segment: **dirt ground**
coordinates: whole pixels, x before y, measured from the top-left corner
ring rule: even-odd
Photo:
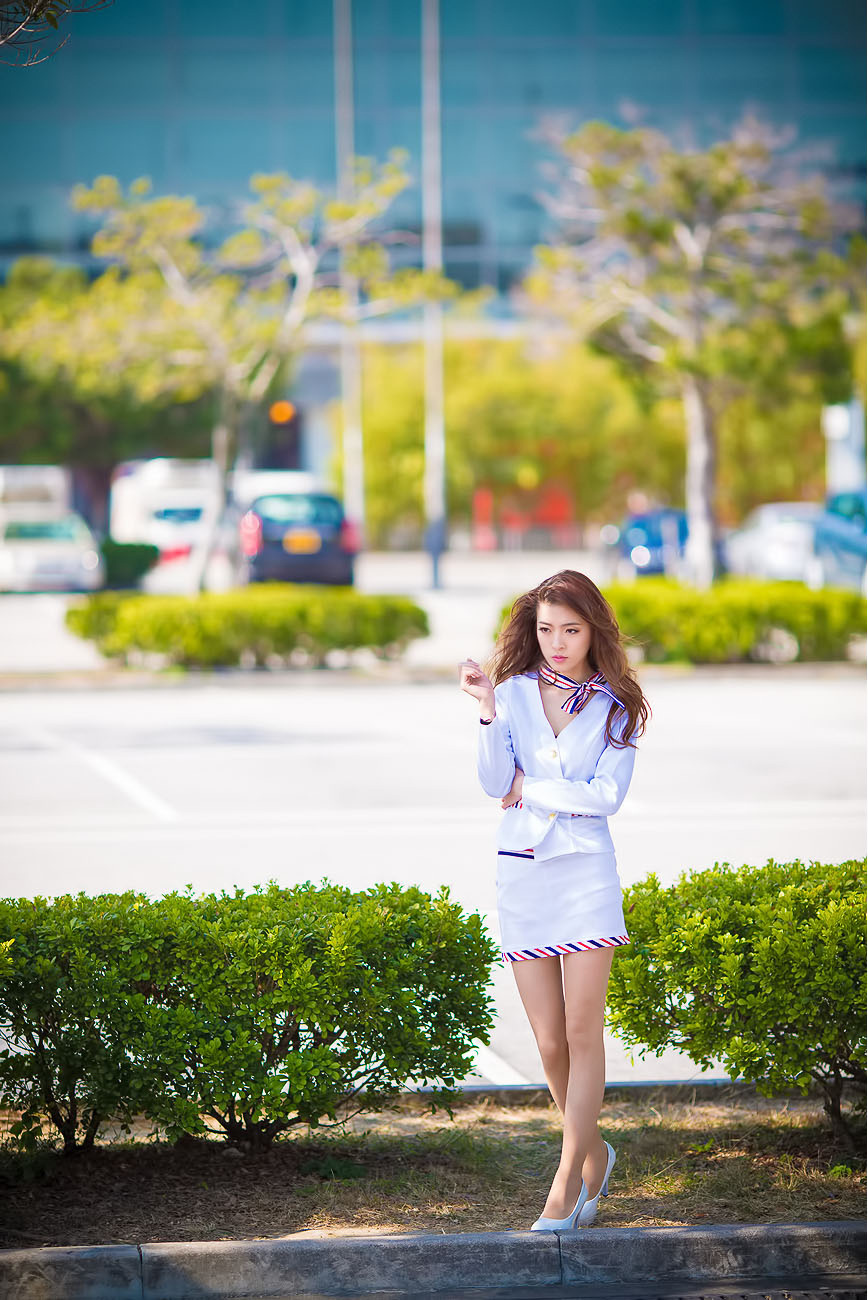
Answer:
[[[484,1100],[456,1108],[454,1115],[425,1113],[418,1101],[407,1101],[399,1111],[358,1117],[338,1129],[309,1131],[280,1141],[267,1153],[250,1157],[220,1141],[188,1140],[175,1145],[147,1137],[144,1125],[129,1141],[109,1130],[92,1153],[72,1158],[46,1151],[24,1160],[0,1147],[0,1247],[267,1238],[365,1233],[505,1231],[528,1228],[541,1209],[558,1159],[561,1123],[554,1106],[500,1106]],[[608,1199],[601,1204],[597,1227],[800,1221],[863,1218],[865,1210],[865,1162],[834,1141],[816,1099],[769,1099],[725,1092],[713,1101],[674,1102],[652,1096],[606,1101],[600,1129],[618,1152]]]

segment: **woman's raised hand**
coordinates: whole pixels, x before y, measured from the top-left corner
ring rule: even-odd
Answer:
[[[494,705],[494,687],[490,680],[477,662],[468,657],[459,666],[460,677],[459,681],[461,689],[489,708],[493,717]]]

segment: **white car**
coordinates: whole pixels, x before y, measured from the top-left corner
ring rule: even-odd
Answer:
[[[730,573],[772,580],[795,580],[818,586],[815,541],[817,526],[824,513],[822,504],[809,502],[767,503],[752,511],[739,529],[729,534],[724,543],[726,567]]]
[[[22,506],[0,513],[0,590],[23,592],[55,590],[92,591],[102,587],[105,580],[105,568],[96,539],[83,518],[74,512]]]
[[[192,594],[199,590],[207,551],[222,503],[220,472],[212,460],[155,459],[123,462],[113,471],[109,507],[109,531],[113,540],[123,543],[145,543],[156,546],[159,552],[157,561],[142,579],[141,586],[146,592],[164,594]]]

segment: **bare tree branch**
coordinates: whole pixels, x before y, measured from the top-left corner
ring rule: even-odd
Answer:
[[[0,56],[0,62],[10,66],[27,67],[46,61],[68,42],[69,34],[61,38],[59,25],[73,14],[96,10],[111,4],[114,0],[0,0],[0,47],[4,51]],[[42,43],[56,39],[58,43],[48,50],[42,48]]]

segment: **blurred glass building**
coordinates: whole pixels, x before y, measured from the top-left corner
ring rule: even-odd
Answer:
[[[573,126],[598,117],[622,125],[644,122],[701,144],[725,133],[749,108],[774,125],[795,127],[800,144],[825,149],[823,166],[836,189],[858,199],[865,189],[865,0],[445,0],[440,0],[444,270],[468,287],[487,285],[503,291],[524,272],[543,229],[540,123],[554,113]],[[108,172],[127,182],[147,174],[158,192],[192,193],[199,201],[226,207],[244,196],[251,172],[282,170],[331,186],[336,177],[335,10],[331,0],[256,0],[244,6],[222,0],[115,0],[113,6],[72,19],[70,43],[49,61],[30,68],[0,67],[0,109],[4,125],[5,165],[0,201],[0,271],[18,256],[36,252],[86,261],[89,229],[67,204],[71,186]],[[392,147],[405,148],[418,181],[421,149],[421,0],[352,0],[350,10],[356,153],[384,157]],[[418,234],[422,218],[418,183],[391,210],[395,222]]]

